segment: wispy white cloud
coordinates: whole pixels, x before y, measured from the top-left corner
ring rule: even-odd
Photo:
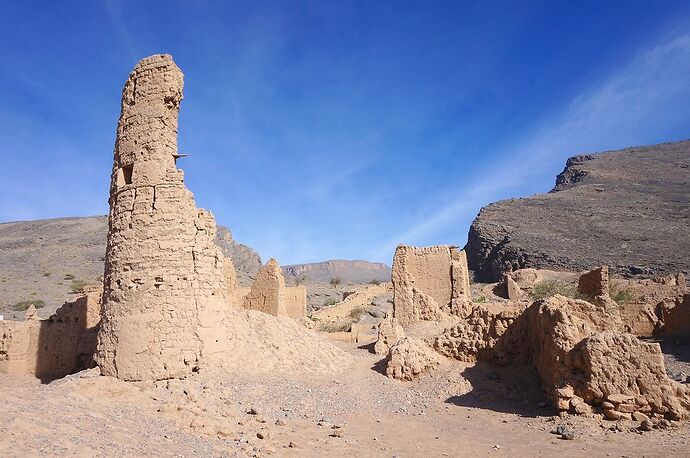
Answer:
[[[486,169],[473,174],[475,178],[461,186],[439,190],[447,195],[456,196],[454,203],[426,212],[426,218],[398,233],[379,250],[372,252],[372,259],[388,259],[398,243],[424,243],[452,227],[459,236],[481,206],[516,192],[529,178],[554,172],[565,157],[580,152],[616,148],[654,141],[672,126],[687,124],[688,120],[684,113],[690,100],[690,86],[687,79],[690,72],[690,33],[669,37],[639,52],[628,64],[568,103],[559,116],[534,127],[529,135],[515,142],[515,146],[507,149]],[[456,239],[447,243],[460,242]]]
[[[121,36],[127,48],[129,54],[133,62],[138,61],[142,56],[139,55],[133,39],[120,13],[115,6],[113,0],[104,0],[106,8],[111,20],[117,31]]]

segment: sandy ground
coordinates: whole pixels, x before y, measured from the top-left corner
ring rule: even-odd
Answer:
[[[452,362],[412,383],[392,381],[378,372],[380,358],[353,344],[338,344],[353,355],[355,363],[344,372],[305,376],[300,374],[219,374],[201,373],[187,379],[147,383],[127,383],[98,375],[97,368],[43,385],[31,377],[0,375],[0,404],[2,408],[0,427],[0,456],[187,456],[558,456],[688,456],[690,427],[682,425],[640,434],[632,422],[615,423],[596,418],[552,416],[534,383],[519,382],[531,376],[478,365],[471,367]],[[563,440],[550,432],[562,424],[575,432],[575,440]]]

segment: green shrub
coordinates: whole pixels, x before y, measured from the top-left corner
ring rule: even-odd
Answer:
[[[631,291],[625,288],[622,283],[618,282],[612,282],[610,289],[610,296],[616,303],[621,304],[626,304],[634,302],[637,298],[635,294]]]
[[[11,307],[13,311],[26,311],[31,304],[32,304],[37,308],[41,308],[45,306],[45,302],[42,300],[24,300],[26,301],[21,301],[15,304]]]
[[[578,293],[576,288],[573,284],[554,279],[555,280],[545,280],[536,284],[530,292],[529,294],[532,299],[537,300],[547,298],[557,294],[568,297],[588,300]]]
[[[83,292],[84,288],[87,284],[87,282],[82,280],[72,280],[72,282],[70,286],[71,291],[74,293],[81,293]]]
[[[374,279],[370,281],[369,284],[374,285],[380,285],[381,283],[381,281],[377,279]]]
[[[487,298],[483,295],[475,299],[474,300],[475,303],[483,303],[487,302]]]
[[[346,332],[350,331],[352,323],[348,322],[331,322],[327,323],[319,323],[319,330],[323,332],[331,333],[336,332]]]
[[[332,277],[329,282],[332,286],[336,286],[340,285],[342,281],[340,277]]]
[[[331,306],[338,304],[340,302],[336,299],[327,299],[324,303],[323,305],[324,307]]]
[[[353,319],[358,320],[362,314],[366,313],[366,308],[362,306],[358,306],[353,308],[348,315],[349,315],[349,317]]]

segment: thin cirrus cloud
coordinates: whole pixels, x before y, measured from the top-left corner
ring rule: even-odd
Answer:
[[[473,174],[474,178],[462,186],[437,191],[455,196],[455,202],[427,213],[426,217],[396,234],[380,249],[372,249],[370,257],[374,259],[390,259],[395,246],[400,243],[458,243],[463,231],[449,232],[449,227],[466,229],[480,207],[498,199],[522,195],[526,192],[545,191],[549,188],[534,189],[533,184],[546,185],[545,177],[552,178],[567,156],[578,153],[615,148],[660,141],[670,131],[688,124],[690,117],[683,108],[690,104],[690,87],[687,83],[687,76],[690,72],[690,33],[670,37],[655,45],[642,50],[625,66],[588,91],[571,100],[555,120],[547,120],[536,126],[530,135],[516,142],[516,146],[506,148],[491,167]],[[453,239],[443,239],[450,235]]]

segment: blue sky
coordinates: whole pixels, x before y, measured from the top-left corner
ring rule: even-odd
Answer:
[[[365,1],[264,2],[196,1],[4,1],[0,18],[0,221],[105,214],[113,147],[122,85],[137,60],[155,53],[170,53],[185,74],[185,94],[180,121],[180,151],[191,155],[179,163],[199,206],[213,211],[219,223],[230,227],[236,239],[285,264],[340,258],[390,262],[396,244],[464,244],[471,221],[482,206],[503,198],[524,196],[550,189],[566,158],[574,154],[690,138],[690,2],[578,1],[445,2]]]

